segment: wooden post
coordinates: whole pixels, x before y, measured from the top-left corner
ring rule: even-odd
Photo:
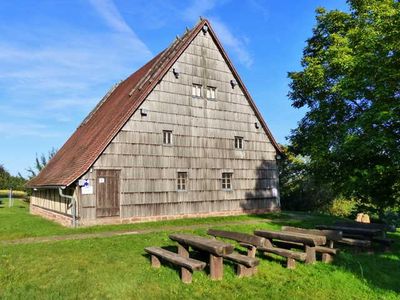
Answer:
[[[12,207],[13,206],[12,199],[12,188],[10,188],[9,191],[9,207]]]
[[[314,264],[316,261],[316,252],[315,247],[310,246],[306,245],[306,259],[305,263],[308,264]]]
[[[214,254],[210,254],[210,276],[212,280],[222,280],[223,276],[223,257],[212,255]]]
[[[178,244],[178,254],[183,257],[188,258],[189,258],[189,246],[185,245]]]
[[[151,264],[153,268],[159,268],[161,265],[160,260],[155,255],[151,255]]]
[[[181,269],[181,278],[182,282],[188,284],[192,282],[192,272],[189,270],[183,267]]]
[[[331,248],[335,247],[334,246],[334,241],[330,240],[328,243],[328,247]]]
[[[331,254],[327,253],[323,253],[322,256],[322,262],[327,263],[331,263],[333,260],[333,258]]]
[[[257,267],[247,267],[241,264],[237,264],[237,276],[240,277],[249,277],[257,273]]]
[[[287,268],[290,269],[295,269],[296,265],[296,263],[295,259],[291,258],[288,257],[287,260]]]
[[[247,252],[247,256],[253,258],[255,258],[257,249],[255,246],[252,246],[248,248]]]

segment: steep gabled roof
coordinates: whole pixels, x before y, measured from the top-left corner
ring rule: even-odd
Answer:
[[[93,110],[46,166],[37,176],[28,182],[27,186],[31,187],[68,186],[82,176],[90,168],[112,140],[138,108],[157,84],[164,76],[201,30],[206,24],[211,35],[248,100],[267,135],[278,153],[281,151],[256,106],[250,95],[207,20],[201,20],[193,29],[186,32],[181,38],[177,38],[171,45],[126,79],[108,93]]]

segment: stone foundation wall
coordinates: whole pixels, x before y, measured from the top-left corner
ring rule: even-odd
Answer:
[[[79,220],[79,226],[107,225],[112,224],[126,224],[135,223],[148,222],[168,220],[182,219],[187,218],[200,218],[224,216],[231,216],[251,214],[263,214],[263,213],[280,211],[278,207],[274,209],[263,209],[251,210],[229,211],[221,212],[201,213],[195,214],[173,215],[158,216],[142,217],[122,218],[118,217],[100,218],[88,220]]]
[[[77,226],[84,227],[98,225],[127,224],[133,223],[152,222],[159,221],[180,219],[191,218],[200,218],[213,217],[234,216],[250,214],[261,214],[269,212],[274,212],[279,211],[279,208],[270,209],[247,210],[233,211],[202,213],[195,214],[173,215],[143,217],[122,218],[118,217],[99,218],[87,220],[81,219],[77,219]],[[72,220],[71,216],[64,215],[47,209],[30,204],[30,214],[37,215],[60,224],[66,227],[72,227]]]
[[[71,227],[72,225],[72,218],[69,216],[50,210],[31,204],[30,205],[30,212],[31,214],[40,216],[44,218],[55,222],[67,227]]]

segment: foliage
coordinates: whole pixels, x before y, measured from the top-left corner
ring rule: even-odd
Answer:
[[[281,197],[281,202],[282,208],[286,210],[315,211],[321,211],[325,210],[333,199],[331,184],[320,181],[318,175],[313,173],[310,167],[310,159],[301,155],[296,155],[291,151],[290,147],[282,146],[283,154],[281,159],[279,162],[279,178]]]
[[[25,191],[13,190],[12,191],[12,197],[17,198],[23,198],[27,197],[27,193]],[[9,195],[9,190],[0,190],[0,197],[8,197]]]
[[[290,137],[295,153],[310,157],[309,172],[316,174],[321,182],[332,183],[335,195],[361,199],[365,204],[372,203],[383,213],[385,208],[398,206],[400,202],[400,2],[391,0],[349,0],[350,12],[328,11],[322,8],[317,9],[317,23],[303,53],[302,71],[289,73],[292,105],[297,108],[307,107],[308,111]]]
[[[0,189],[7,189],[12,188],[18,190],[24,190],[26,181],[23,177],[19,175],[17,176],[13,176],[5,169],[3,165],[0,165]]]
[[[29,168],[25,170],[29,173],[28,178],[31,179],[39,174],[40,172],[55,155],[57,152],[58,151],[54,148],[52,148],[47,154],[47,155],[42,153],[39,157],[37,153],[36,155],[35,164],[33,167],[29,167]]]
[[[328,210],[328,212],[332,215],[340,217],[348,217],[353,216],[355,212],[357,209],[357,201],[353,199],[348,199],[340,197],[341,198],[334,199]]]

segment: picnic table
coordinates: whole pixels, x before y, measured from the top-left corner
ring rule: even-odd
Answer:
[[[207,238],[199,236],[187,234],[172,234],[168,236],[172,240],[178,242],[178,254],[184,257],[189,258],[189,247],[209,254],[210,275],[211,279],[216,280],[221,280],[223,277],[223,256],[225,256],[233,253],[234,247],[233,245],[214,239]]]
[[[316,228],[319,229],[329,229],[331,230],[342,231],[344,236],[349,234],[352,235],[356,235],[365,236],[369,238],[371,238],[378,235],[382,235],[383,232],[382,229],[374,228],[364,228],[352,226],[332,225],[317,225]]]
[[[316,247],[318,246],[325,245],[327,241],[326,237],[317,235],[307,234],[295,232],[285,231],[258,230],[255,230],[254,233],[255,235],[260,236],[266,238],[271,241],[275,239],[282,241],[298,243],[303,244],[305,248],[306,254],[306,258],[305,262],[309,264],[316,262]]]

